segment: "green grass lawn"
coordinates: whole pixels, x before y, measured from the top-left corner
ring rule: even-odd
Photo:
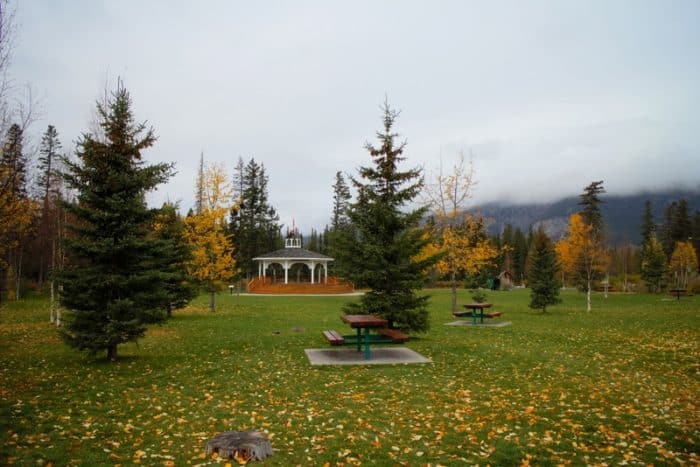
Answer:
[[[270,434],[275,454],[264,465],[344,465],[579,464],[666,464],[699,463],[700,296],[670,301],[659,295],[594,295],[593,313],[586,313],[583,293],[564,293],[564,302],[544,315],[527,308],[528,291],[492,292],[487,297],[512,325],[498,329],[443,326],[451,320],[448,290],[430,290],[432,330],[406,344],[434,361],[423,365],[310,367],[303,349],[327,347],[320,331],[327,329],[349,332],[339,319],[342,304],[351,299],[336,297],[218,297],[219,312],[207,312],[205,295],[161,327],[153,327],[140,343],[120,346],[121,359],[115,364],[66,348],[48,322],[47,301],[32,298],[0,308],[0,464],[157,465],[208,465],[223,461],[204,456],[205,442],[221,430],[260,429]],[[460,291],[462,303],[469,301],[468,291]]]

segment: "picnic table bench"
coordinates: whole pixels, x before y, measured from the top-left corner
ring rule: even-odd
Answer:
[[[334,330],[324,330],[323,334],[327,341],[332,345],[344,345],[345,341],[344,337]]]
[[[473,317],[473,314],[474,315],[472,311],[458,311],[451,313],[456,317]],[[503,314],[501,311],[497,311],[493,310],[495,311],[485,312],[483,315],[486,318],[492,318],[499,317]],[[477,317],[481,316],[481,314],[476,314]]]
[[[408,335],[397,329],[391,329],[386,327],[388,323],[385,319],[372,315],[344,315],[340,318],[346,323],[356,330],[356,334],[350,335],[342,335],[334,330],[326,330],[322,333],[325,339],[332,345],[352,345],[357,347],[357,352],[361,351],[364,344],[365,357],[366,361],[370,359],[370,344],[401,344],[405,342],[409,339]],[[376,332],[370,334],[370,329],[374,329]]]
[[[370,335],[370,339],[371,343],[400,344],[409,340],[409,336],[401,331],[396,329],[385,328],[377,330],[377,335]],[[323,335],[330,345],[356,345],[357,335],[342,335],[338,332],[334,330],[324,330]]]

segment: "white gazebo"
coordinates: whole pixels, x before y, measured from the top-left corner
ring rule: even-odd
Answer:
[[[286,239],[285,248],[253,258],[258,264],[258,278],[265,278],[268,267],[273,264],[280,264],[284,271],[284,283],[289,284],[289,269],[295,264],[304,264],[310,269],[311,275],[311,284],[316,284],[327,283],[328,277],[328,263],[334,259],[319,253],[310,251],[302,248],[300,238],[295,237]],[[317,265],[322,265],[323,269],[323,280],[320,276],[316,278],[315,270]]]

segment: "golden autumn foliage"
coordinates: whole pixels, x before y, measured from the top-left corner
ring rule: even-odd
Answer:
[[[442,275],[449,275],[452,286],[452,311],[456,311],[456,286],[459,273],[475,275],[483,268],[491,264],[498,255],[497,249],[491,244],[486,235],[482,219],[463,213],[466,201],[471,198],[473,188],[475,184],[473,165],[465,162],[464,155],[460,153],[455,164],[448,174],[443,171],[442,162],[432,184],[427,184],[424,194],[428,205],[433,209],[435,222],[433,235],[434,241],[424,249],[423,255],[427,257],[436,253],[442,254],[442,258],[437,264],[437,270]]]
[[[465,272],[470,275],[477,275],[482,268],[489,266],[498,255],[498,251],[485,236],[481,236],[483,224],[471,215],[465,215],[461,223],[455,226],[448,225],[442,228],[436,243],[433,247],[440,252],[444,252],[444,256],[437,266],[439,273],[443,275],[452,272]]]
[[[669,270],[675,275],[678,287],[686,288],[687,287],[689,276],[698,269],[697,255],[691,241],[677,241],[669,263]]]
[[[201,281],[207,283],[213,300],[213,293],[221,282],[229,279],[235,274],[235,262],[233,254],[233,245],[225,231],[226,221],[226,215],[230,208],[229,201],[232,195],[230,186],[226,179],[225,169],[219,165],[214,165],[205,169],[204,176],[203,203],[201,212],[185,219],[185,236],[192,249],[192,258],[188,265],[189,273]]]
[[[21,238],[30,228],[37,209],[37,205],[35,201],[28,198],[18,198],[13,196],[11,192],[4,192],[0,189],[0,266],[6,267],[10,266],[3,262],[6,257],[6,252],[11,249],[17,246],[18,238]]]
[[[587,308],[590,312],[590,294],[593,281],[597,275],[605,271],[609,260],[607,253],[603,247],[601,240],[594,232],[593,225],[586,224],[581,214],[575,213],[570,216],[565,238],[559,241],[555,246],[562,269],[566,277],[573,278],[587,293]]]
[[[13,188],[16,181],[16,174],[5,164],[0,164],[0,270],[6,270],[7,298],[11,300],[16,299],[17,267],[16,260],[10,259],[12,252],[18,248],[22,239],[26,236],[30,229],[38,208],[37,202],[25,196],[19,196]]]

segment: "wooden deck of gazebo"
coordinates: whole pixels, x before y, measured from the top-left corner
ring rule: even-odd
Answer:
[[[271,277],[259,277],[252,280],[248,283],[247,290],[250,293],[263,294],[341,294],[354,292],[354,288],[351,283],[332,277],[328,277],[327,283],[319,283],[299,282],[290,282],[285,284],[284,282],[274,282]]]

